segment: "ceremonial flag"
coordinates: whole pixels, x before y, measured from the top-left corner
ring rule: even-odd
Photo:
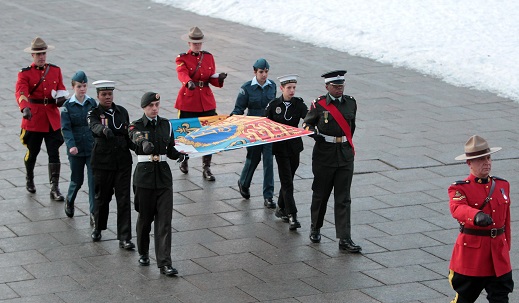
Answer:
[[[188,153],[191,158],[198,157],[219,152],[280,141],[312,134],[313,132],[275,122],[265,117],[261,117],[237,115],[229,116],[219,116],[182,119],[175,119],[171,120],[176,143],[176,149],[183,152]]]

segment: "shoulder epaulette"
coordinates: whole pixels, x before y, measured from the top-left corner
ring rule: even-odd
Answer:
[[[355,100],[354,99],[354,97],[347,95],[342,95],[347,98]]]
[[[31,66],[27,66],[27,67],[21,69],[20,72],[22,72],[27,71],[31,69]]]
[[[298,101],[304,102],[304,100],[300,97],[292,97]]]
[[[470,182],[470,180],[460,180],[458,181],[454,181],[456,182],[452,183],[452,185],[456,185],[469,184]]]
[[[186,55],[188,54],[186,53],[181,53],[176,57],[180,57]]]
[[[319,97],[312,101],[313,103],[318,102],[324,99],[326,99],[326,95],[323,95]]]
[[[491,176],[491,178],[498,180],[504,181],[508,182],[508,181],[502,178],[494,176]]]
[[[210,52],[202,50],[201,52],[205,54],[212,54]]]
[[[57,67],[58,69],[58,66],[50,63],[48,65],[53,67]]]

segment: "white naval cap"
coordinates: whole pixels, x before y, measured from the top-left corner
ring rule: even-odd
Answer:
[[[297,83],[298,74],[289,74],[287,75],[281,76],[277,78],[280,81],[281,85],[282,85],[289,83]]]
[[[115,86],[115,82],[114,81],[106,80],[97,80],[99,81],[95,81],[91,84],[95,86],[97,91],[108,90],[114,90]]]

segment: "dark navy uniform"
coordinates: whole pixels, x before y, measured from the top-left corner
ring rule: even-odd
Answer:
[[[94,144],[91,157],[91,164],[94,175],[95,191],[95,208],[94,212],[95,222],[95,230],[106,230],[109,211],[109,204],[114,193],[117,201],[117,239],[121,241],[128,241],[132,238],[131,229],[131,211],[130,188],[132,164],[132,156],[130,151],[135,149],[134,145],[130,140],[128,135],[129,115],[126,109],[113,103],[109,109],[105,109],[100,105],[92,109],[87,116],[88,122],[94,138]],[[110,129],[114,135],[113,138],[108,138],[103,131],[106,128]]]
[[[145,114],[143,117],[131,123],[129,133],[131,139],[136,145],[135,152],[138,156],[138,163],[133,174],[133,185],[135,196],[134,202],[136,210],[139,214],[136,227],[138,251],[140,255],[147,255],[149,249],[151,225],[154,221],[154,232],[157,267],[171,266],[171,223],[173,207],[172,173],[165,157],[176,160],[182,155],[176,150],[170,122],[167,118],[156,117],[156,121],[151,121]],[[143,144],[146,140],[154,145],[151,154],[144,152]]]
[[[354,167],[354,153],[352,147],[345,137],[345,133],[329,112],[317,103],[323,99],[329,104],[334,104],[350,126],[352,135],[355,130],[355,121],[357,109],[356,101],[353,97],[345,95],[338,99],[333,98],[328,94],[314,100],[306,117],[303,125],[306,129],[315,131],[323,136],[315,136],[316,142],[313,149],[312,160],[312,169],[314,176],[312,187],[313,191],[311,209],[312,228],[318,229],[322,227],[327,207],[327,203],[332,190],[334,191],[334,207],[336,234],[336,238],[351,238],[351,224],[350,220],[351,210],[351,198],[350,191]]]
[[[278,165],[278,171],[281,184],[278,201],[278,207],[283,210],[284,209],[286,214],[296,214],[297,210],[293,193],[294,189],[293,180],[300,161],[300,154],[303,149],[303,142],[301,137],[296,138],[273,143],[272,147],[272,151]],[[286,102],[281,95],[269,103],[266,109],[266,116],[273,121],[298,128],[299,121],[305,117],[309,109],[301,98],[295,97]]]

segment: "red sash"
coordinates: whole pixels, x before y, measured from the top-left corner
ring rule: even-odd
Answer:
[[[354,145],[352,140],[352,136],[351,129],[344,117],[337,108],[336,106],[331,103],[329,104],[326,103],[326,98],[322,98],[318,103],[319,104],[328,111],[337,122],[344,133],[346,137],[352,148],[352,150],[355,156],[355,154]]]

